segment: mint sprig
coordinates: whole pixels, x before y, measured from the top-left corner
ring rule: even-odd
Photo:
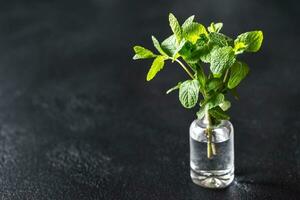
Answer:
[[[182,25],[171,12],[169,15],[169,24],[172,34],[161,43],[152,35],[152,40],[158,54],[152,52],[152,51],[140,46],[135,46],[134,49],[135,54],[133,59],[154,59],[147,76],[147,81],[152,80],[164,66],[167,60],[178,63],[188,75],[190,79],[181,81],[175,86],[166,92],[169,93],[175,90],[179,89],[179,100],[184,107],[189,109],[194,107],[198,103],[201,109],[197,113],[198,119],[208,115],[213,123],[219,120],[230,119],[226,111],[230,108],[231,104],[227,97],[230,93],[238,98],[236,88],[249,73],[249,66],[238,58],[239,55],[246,52],[257,52],[261,47],[263,40],[263,32],[258,30],[243,33],[233,39],[220,32],[224,23],[212,23],[206,29],[204,25],[194,21],[194,15],[185,20]]]

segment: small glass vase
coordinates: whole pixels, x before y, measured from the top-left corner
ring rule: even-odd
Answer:
[[[198,119],[193,121],[190,127],[190,174],[193,182],[198,185],[208,188],[224,188],[230,185],[234,178],[234,130],[232,125],[230,121],[226,120],[221,120],[217,125],[212,125],[210,129],[211,136],[210,140],[208,137],[207,130],[207,123],[205,119]]]

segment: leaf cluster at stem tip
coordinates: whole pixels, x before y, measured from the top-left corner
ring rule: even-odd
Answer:
[[[198,102],[201,108],[197,113],[197,117],[201,119],[208,113],[214,120],[221,120],[230,119],[226,112],[230,107],[232,103],[225,97],[229,92],[238,99],[236,88],[249,72],[249,68],[246,63],[238,59],[238,55],[247,52],[256,52],[260,49],[263,39],[263,32],[259,30],[246,32],[239,35],[233,39],[220,32],[224,23],[212,23],[207,28],[203,25],[194,21],[194,15],[186,19],[181,26],[174,15],[170,12],[169,17],[169,25],[173,33],[161,42],[152,35],[152,42],[157,52],[153,53],[152,51],[141,46],[133,46],[135,54],[133,60],[142,59],[153,59],[153,61],[146,78],[147,82],[151,80],[156,76],[158,72],[164,68],[165,61],[169,60],[173,62],[177,62],[187,74],[189,79],[184,81],[180,81],[177,85],[167,91],[167,94],[175,90],[179,90],[179,99],[184,108],[193,108]],[[200,94],[203,97],[199,98]]]

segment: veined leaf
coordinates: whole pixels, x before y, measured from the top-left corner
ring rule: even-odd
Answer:
[[[225,35],[221,33],[214,32],[210,32],[208,36],[210,41],[213,45],[216,45],[220,47],[228,46],[228,41],[232,40],[232,39]]]
[[[195,106],[198,100],[199,92],[199,84],[198,80],[187,80],[180,85],[179,90],[179,99],[182,105],[186,108],[191,108]]]
[[[175,59],[179,56],[176,54],[182,49],[185,44],[185,39],[182,39],[180,43],[178,44],[177,44],[175,35],[171,35],[171,36],[164,40],[161,45],[162,50],[170,57],[173,57],[171,58]]]
[[[183,35],[184,38],[189,41],[195,44],[196,42],[199,38],[201,34],[207,35],[207,32],[204,26],[201,24],[194,22],[190,22],[192,23],[187,23],[186,25],[182,27]]]
[[[204,53],[200,55],[200,58],[202,62],[206,63],[210,63],[211,61],[211,53],[218,48],[220,47],[216,46],[213,46],[210,44],[209,44],[205,46],[205,51],[202,52]]]
[[[209,32],[219,32],[223,26],[223,23],[218,23],[214,24],[213,21],[210,26],[207,28]]]
[[[159,56],[155,58],[153,62],[147,75],[147,76],[146,80],[148,81],[152,80],[155,76],[164,66],[164,56]]]
[[[168,56],[161,47],[159,41],[153,36],[152,35],[152,39],[154,47],[158,50],[158,52],[162,55]]]
[[[189,26],[193,21],[195,16],[193,15],[191,16],[185,20],[186,21],[182,24],[182,28],[185,27]]]
[[[183,56],[185,60],[189,63],[191,63],[195,64],[199,63],[199,62],[202,57],[202,56],[206,55],[209,51],[208,44],[207,46],[208,39],[205,35],[201,34],[199,38],[194,45],[190,42],[186,42],[189,43],[190,43],[192,47],[191,47],[187,53]]]
[[[209,114],[211,114],[215,119],[222,120],[229,120],[230,118],[220,107],[216,107],[214,108],[210,110],[209,109]]]
[[[225,69],[227,69],[231,67],[234,63],[236,59],[235,56],[233,49],[229,46],[224,47],[214,50],[211,54],[211,63],[210,68],[215,77],[219,77]]]
[[[199,88],[200,92],[204,93],[205,87],[206,82],[207,78],[202,67],[199,63],[189,63],[189,64],[195,73],[195,78],[196,76],[199,82]]]
[[[226,101],[224,101],[220,104],[219,105],[220,108],[224,111],[228,110],[231,106],[231,105],[230,101],[224,100]]]
[[[250,52],[256,52],[260,49],[263,39],[263,35],[262,31],[250,31],[252,32],[247,32],[240,35],[237,38],[234,42],[235,44],[239,42],[243,42],[247,47],[246,47],[245,51]]]
[[[218,106],[223,102],[225,98],[223,94],[221,93],[216,94],[214,97],[213,97],[208,100],[205,104],[205,106],[206,106],[208,110]]]
[[[134,60],[141,59],[153,58],[157,56],[157,55],[154,54],[149,50],[141,46],[134,46],[134,52],[136,53],[133,58]]]
[[[213,79],[209,79],[206,85],[206,92],[209,92],[213,90],[216,91],[221,87],[223,83],[221,79],[217,78],[211,78]]]
[[[169,15],[169,23],[172,30],[176,38],[177,44],[179,44],[181,42],[182,38],[182,32],[181,27],[178,21],[175,16],[171,13]]]
[[[249,68],[247,64],[239,61],[236,61],[232,67],[231,67],[229,80],[228,81],[228,88],[230,89],[234,88],[245,78],[249,71]]]
[[[246,49],[247,47],[244,42],[235,42],[234,47],[234,49],[233,49],[236,55],[239,54],[243,53]]]

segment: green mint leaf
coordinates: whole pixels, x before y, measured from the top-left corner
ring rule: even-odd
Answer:
[[[208,39],[206,36],[202,34],[198,40],[197,40],[195,44],[190,43],[192,42],[187,42],[187,44],[190,44],[191,48],[186,53],[185,51],[183,56],[182,54],[182,50],[180,53],[185,60],[186,62],[195,64],[199,62],[202,56],[203,56],[209,53],[209,48],[207,44],[208,40]]]
[[[199,94],[199,84],[198,80],[187,80],[180,85],[179,90],[179,99],[182,105],[186,108],[190,108],[194,107],[197,103]]]
[[[246,49],[247,47],[244,42],[235,42],[234,47],[234,49],[233,49],[236,55],[239,54],[243,53]]]
[[[200,56],[201,61],[205,63],[210,63],[211,61],[211,53],[219,47],[216,46],[212,47],[211,45],[207,45],[206,44],[205,49]]]
[[[182,38],[182,30],[180,25],[178,21],[175,16],[171,13],[169,15],[169,23],[172,30],[176,38],[177,44],[179,44],[181,42]]]
[[[209,114],[211,114],[215,119],[220,120],[229,120],[230,118],[220,107],[216,107],[214,108],[210,110],[209,109]]]
[[[141,59],[153,58],[157,56],[157,55],[154,54],[149,50],[143,47],[139,46],[134,46],[134,50],[135,54],[133,58],[134,60]]]
[[[235,56],[234,52],[232,47],[228,46],[226,47],[218,48],[211,53],[211,58],[210,56],[211,62],[210,69],[214,75],[216,77],[220,77],[223,71],[226,69],[230,68],[234,63],[236,59]]]
[[[153,62],[147,75],[147,76],[146,80],[148,81],[152,80],[155,76],[164,66],[164,58],[165,60],[164,56],[159,56],[155,58]]]
[[[219,23],[214,24],[215,30],[215,32],[219,32],[222,28],[223,27],[223,23],[219,22]]]
[[[180,81],[177,85],[169,89],[166,93],[167,94],[168,94],[178,89],[179,89],[179,88],[182,83]]]
[[[177,44],[175,35],[171,35],[171,36],[167,38],[161,43],[161,47],[164,52],[170,57],[174,57],[173,56],[176,50]]]
[[[180,43],[178,44],[177,44],[175,35],[171,35],[171,36],[164,40],[161,45],[162,50],[170,57],[172,57],[174,59],[178,58],[180,56],[177,53],[182,49],[185,44],[185,39],[182,39]]]
[[[199,82],[199,89],[201,93],[204,93],[205,89],[205,86],[207,78],[202,67],[199,63],[188,63],[189,65],[195,73],[195,76]]]
[[[219,105],[220,108],[224,111],[228,110],[231,106],[231,103],[230,102],[226,100],[227,101],[224,101],[220,104]]]
[[[216,32],[214,24],[214,22],[212,22],[208,28],[207,26],[207,28],[210,33],[215,32]]]
[[[221,33],[214,32],[210,32],[208,36],[210,41],[213,45],[216,45],[220,47],[228,46],[230,41],[232,41],[232,39],[225,35]]]
[[[224,100],[225,99],[224,94],[220,93],[218,93],[207,101],[206,100],[205,105],[208,110],[213,108],[219,106],[219,104],[221,104]]]
[[[213,78],[209,79],[207,84],[206,85],[206,92],[209,92],[213,90],[214,91],[216,91],[222,87],[223,83],[223,81],[221,79],[217,78]]]
[[[193,48],[194,47],[192,43],[188,41],[187,42],[186,40],[184,45],[179,52],[180,56],[182,56],[184,59],[189,56]]]
[[[197,43],[196,42],[199,38],[201,34],[207,35],[207,32],[204,26],[201,24],[194,22],[190,22],[192,23],[187,23],[186,25],[182,27],[183,35],[183,36],[186,40],[191,42],[193,44]]]
[[[194,49],[186,56],[184,58],[187,62],[192,63],[199,63],[199,62],[201,58],[209,53],[209,50],[207,46],[202,46],[204,47],[198,47]]]
[[[249,68],[247,64],[239,61],[236,61],[232,67],[231,67],[230,71],[230,75],[227,86],[228,86],[229,89],[235,88],[241,81],[245,78],[249,71]]]
[[[263,39],[263,32],[261,31],[250,31],[252,32],[247,32],[240,35],[237,38],[234,42],[235,44],[239,42],[243,42],[247,47],[246,47],[245,51],[250,52],[256,52],[260,49]]]
[[[193,15],[191,16],[185,20],[186,21],[182,24],[182,28],[185,27],[189,26],[189,23],[190,25],[193,21],[195,16]]]
[[[174,58],[172,59],[175,59],[180,56],[178,54],[181,49],[182,49],[186,42],[187,41],[183,38],[179,44],[180,45],[177,45],[176,49],[172,57]]]
[[[214,24],[213,21],[210,26],[207,28],[209,32],[212,32],[210,33],[215,32],[219,32],[223,26],[223,23],[218,23]]]
[[[152,39],[154,47],[158,50],[158,52],[162,55],[168,56],[161,47],[159,41],[153,36],[152,35]]]

